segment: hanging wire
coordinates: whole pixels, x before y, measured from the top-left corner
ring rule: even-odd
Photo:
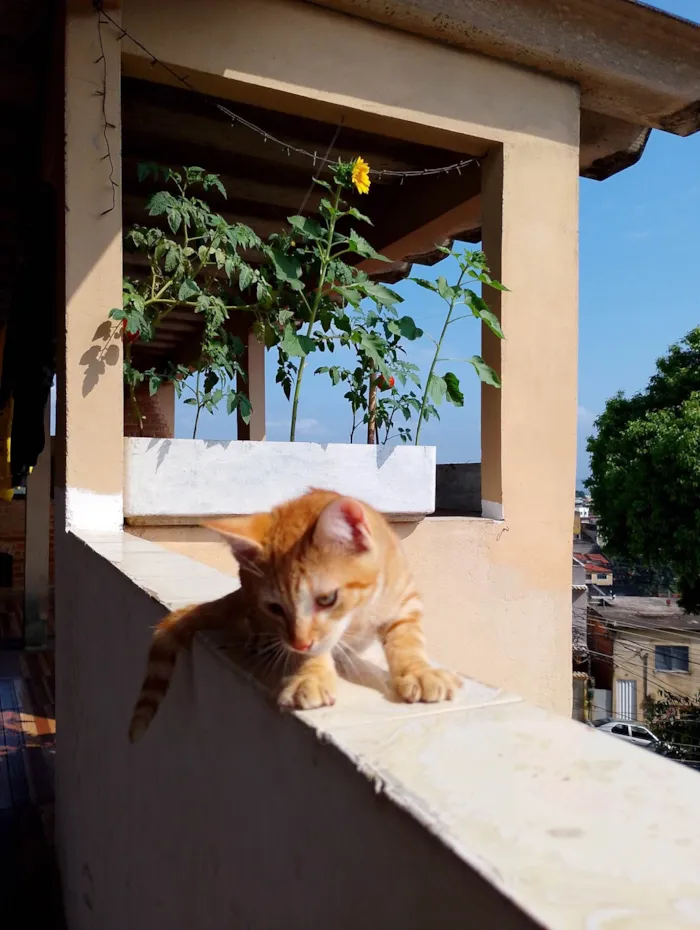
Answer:
[[[337,141],[343,124],[343,118],[337,127],[324,155],[311,181],[305,196],[298,211],[299,214],[303,214],[304,210],[313,190],[314,184],[318,179],[323,168],[329,157],[331,152]],[[317,157],[317,153],[314,151],[313,158],[314,167],[316,167]]]
[[[114,124],[110,123],[107,117],[106,105],[107,93],[107,61],[105,53],[102,31],[102,27],[105,23],[101,18],[98,9],[97,18],[98,39],[100,50],[100,56],[94,64],[102,64],[102,88],[94,93],[102,98],[101,106],[102,110],[102,130],[106,151],[102,159],[109,161],[109,173],[108,177],[111,188],[112,203],[110,207],[100,213],[101,217],[115,210],[116,205],[116,193],[118,185],[114,178],[115,167],[110,144],[108,130],[115,128]]]
[[[160,67],[182,86],[204,98],[208,103],[227,116],[233,125],[238,124],[261,136],[265,142],[270,141],[285,150],[288,156],[293,152],[308,159],[315,165],[320,162],[319,172],[325,165],[334,163],[330,157],[330,152],[335,144],[341,126],[337,127],[336,134],[326,154],[322,157],[313,152],[280,139],[273,134],[239,115],[210,96],[197,90],[187,75],[181,75],[169,65],[159,59],[139,40],[120,25],[104,8],[102,0],[94,0],[93,4],[98,16],[98,28],[101,42],[101,26],[107,23],[111,24],[118,32],[118,41],[127,39],[144,53],[150,60],[151,67]],[[471,157],[446,165],[432,168],[404,170],[378,169],[370,169],[370,173],[380,180],[385,177],[404,179],[408,178],[429,177],[458,171],[470,165],[479,163],[479,158]],[[117,184],[112,180],[113,186]]]

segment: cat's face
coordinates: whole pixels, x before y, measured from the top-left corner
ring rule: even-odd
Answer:
[[[268,514],[261,514],[208,524],[226,537],[241,567],[241,581],[266,628],[290,650],[304,655],[318,655],[332,650],[375,592],[379,569],[379,553],[365,510],[358,502],[326,492],[316,491],[288,503]]]

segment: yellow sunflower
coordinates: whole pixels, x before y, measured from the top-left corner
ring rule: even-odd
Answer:
[[[369,173],[369,164],[361,157],[357,157],[353,164],[351,180],[359,194],[365,194],[369,192],[371,183]]]

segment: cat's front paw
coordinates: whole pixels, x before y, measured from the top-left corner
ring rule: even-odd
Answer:
[[[286,708],[306,710],[335,704],[336,698],[336,683],[334,675],[315,674],[300,674],[289,679],[284,685],[278,697],[278,706]]]
[[[423,702],[434,703],[453,699],[461,687],[461,680],[451,672],[427,666],[416,671],[399,676],[393,680],[393,685],[400,698],[407,703]]]

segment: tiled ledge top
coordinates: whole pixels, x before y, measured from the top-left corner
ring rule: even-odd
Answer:
[[[296,714],[299,720],[317,731],[319,738],[351,759],[361,775],[425,826],[467,864],[547,928],[579,930],[670,930],[700,926],[700,774],[585,726],[534,707],[516,697],[468,680],[453,704],[435,706],[395,704],[386,690],[380,656],[370,653],[364,666],[365,686],[342,680],[336,707]],[[236,587],[236,579],[128,534],[77,533],[81,539],[169,609],[221,596]],[[214,649],[212,660],[229,661]]]

